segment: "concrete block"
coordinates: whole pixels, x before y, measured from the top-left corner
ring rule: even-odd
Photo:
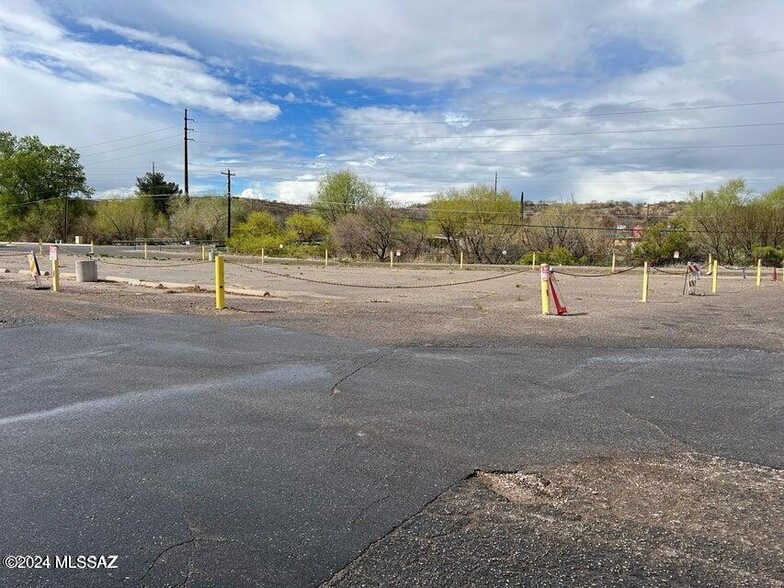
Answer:
[[[98,280],[97,271],[97,264],[95,260],[80,260],[75,262],[76,272],[76,282],[95,282]]]

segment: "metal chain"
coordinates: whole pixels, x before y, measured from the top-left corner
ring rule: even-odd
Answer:
[[[163,263],[158,265],[126,263],[111,262],[103,258],[98,258],[96,261],[109,265],[121,267],[132,267],[153,269],[156,268],[168,268],[192,266],[206,264],[211,263],[207,261],[200,261],[200,260],[183,263],[177,263],[173,264],[167,263]],[[155,262],[160,260],[151,260]]]
[[[353,288],[376,289],[421,289],[446,287],[471,284],[494,280],[520,274],[531,270],[527,268],[512,272],[508,272],[501,275],[493,276],[472,280],[444,284],[422,285],[405,285],[377,286],[362,284],[351,284],[306,278],[283,273],[276,272],[238,263],[230,264],[241,267],[249,270],[289,279],[318,284],[345,287]]]
[[[733,271],[751,269],[755,269],[757,265],[739,266],[725,266],[721,264],[716,264],[721,268],[727,270]]]
[[[650,266],[650,270],[663,274],[675,276],[683,276],[685,272],[670,272],[659,268],[654,266]]]
[[[638,266],[632,266],[624,269],[602,274],[582,274],[576,273],[566,272],[562,270],[551,269],[551,272],[571,277],[594,278],[608,277],[622,274],[633,270],[642,266],[636,265]]]
[[[62,246],[63,245],[57,245],[58,250],[62,251],[70,255],[76,256],[79,257],[79,256],[84,257],[92,257],[92,255],[93,254],[74,251]]]

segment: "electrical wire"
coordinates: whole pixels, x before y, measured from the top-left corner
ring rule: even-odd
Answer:
[[[147,145],[181,137],[178,133],[177,135],[171,135],[148,141],[133,144],[102,151],[88,154],[82,154],[81,157],[92,157],[108,153],[141,147]],[[90,165],[92,162],[86,162],[86,165]]]
[[[111,162],[147,154],[170,150],[179,145],[179,143],[174,144],[156,149],[141,152],[133,153],[118,157],[101,161],[93,162],[89,162],[88,166],[89,165],[99,165],[105,163]]]
[[[546,133],[527,133],[468,135],[457,134],[449,135],[424,136],[404,135],[375,135],[373,140],[402,139],[442,140],[447,139],[455,140],[460,139],[499,139],[523,137],[548,137],[600,135],[690,131],[703,130],[720,130],[744,128],[752,128],[782,126],[784,122],[764,122],[760,123],[749,123],[730,125],[717,125],[682,127],[669,127],[588,131],[577,131]],[[217,135],[240,136],[245,136],[263,140],[275,140],[286,141],[285,137],[275,136],[263,136],[253,132],[242,131],[206,132],[201,134],[205,136]],[[345,140],[356,139],[353,135],[338,137],[336,138]]]
[[[442,120],[408,121],[383,121],[351,123],[347,122],[329,123],[333,126],[388,126],[430,124],[466,124],[496,122],[512,122],[533,121],[614,116],[695,111],[756,106],[784,104],[784,100],[765,101],[712,105],[680,107],[657,109],[645,109],[600,113],[583,112],[585,113],[531,117],[514,117],[458,120],[450,122]]]
[[[536,149],[443,149],[390,149],[386,150],[362,148],[355,150],[361,152],[377,152],[429,154],[450,153],[483,153],[506,154],[531,153],[593,153],[616,152],[629,152],[663,150],[696,150],[730,148],[782,147],[784,143],[751,143],[747,144],[730,144],[669,146],[647,147],[610,147],[588,148],[558,148]]]
[[[133,138],[144,136],[171,129],[180,127],[180,125],[171,125],[173,126],[164,127],[153,130],[146,132],[122,137],[97,143],[90,144],[77,147],[75,149],[79,150],[83,149],[121,141]]]

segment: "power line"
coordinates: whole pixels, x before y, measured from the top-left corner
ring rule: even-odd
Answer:
[[[710,56],[712,57],[695,58],[683,61],[682,61],[677,65],[681,65],[699,62],[716,60],[741,57],[764,55],[779,53],[784,52],[784,49],[775,49],[771,50],[768,50],[753,52],[733,54]]]
[[[157,153],[163,151],[167,151],[171,149],[176,145],[173,144],[168,146],[167,146],[156,149],[133,153],[118,157],[101,161],[93,162],[89,162],[88,165],[98,165],[111,162],[129,158],[152,153]]]
[[[647,109],[601,113],[586,113],[532,117],[520,117],[475,119],[457,120],[453,123],[464,124],[494,122],[511,122],[528,121],[551,120],[573,118],[604,117],[609,116],[629,115],[691,111],[756,106],[784,104],[784,100],[767,101],[713,105],[668,108],[662,109]],[[329,123],[333,126],[367,126],[445,124],[453,124],[443,120],[427,120],[423,121],[384,121],[353,123],[342,122]]]
[[[706,130],[717,130],[743,128],[752,128],[784,125],[784,122],[764,122],[762,123],[749,123],[730,125],[716,125],[681,127],[663,127],[655,128],[606,130],[592,131],[569,131],[550,133],[499,134],[465,135],[461,134],[426,136],[404,135],[375,135],[373,139],[463,139],[470,138],[493,139],[501,139],[509,137],[537,137],[560,136],[572,136],[658,132]],[[290,142],[284,137],[268,135],[259,135],[253,132],[243,131],[232,131],[214,132],[208,131],[201,134],[205,136],[218,135],[245,136],[261,140],[280,141]],[[338,138],[345,139],[353,139],[354,136],[345,135]]]
[[[456,135],[430,136],[395,135],[375,135],[372,139],[420,139],[424,140],[445,139],[501,139],[515,137],[538,137],[561,136],[574,136],[642,133],[705,130],[715,130],[780,126],[784,125],[784,122],[767,122],[765,123],[752,123],[732,125],[717,125],[686,127],[669,127],[634,129],[604,130],[598,131],[573,131],[569,132],[512,134]],[[347,139],[355,137],[341,137]]]
[[[423,150],[419,149],[377,149],[361,148],[356,150],[362,152],[372,152],[416,153],[420,154],[439,153],[485,153],[506,154],[529,153],[579,153],[627,151],[674,150],[705,149],[730,148],[773,147],[784,146],[784,143],[754,143],[756,144],[696,145],[674,146],[644,147],[611,147],[587,148],[558,148],[536,149],[430,149]]]
[[[128,139],[140,137],[175,128],[178,128],[179,125],[171,125],[173,126],[164,127],[146,132],[122,137],[97,143],[90,144],[81,146],[74,148],[78,150],[102,145],[126,140]]]
[[[174,139],[179,137],[179,133],[175,135],[171,135],[164,137],[147,141],[140,143],[136,143],[103,151],[93,153],[89,154],[82,154],[81,157],[93,157],[98,155],[102,155],[108,153],[120,151],[128,149],[136,148],[151,144],[157,143],[162,141]]]

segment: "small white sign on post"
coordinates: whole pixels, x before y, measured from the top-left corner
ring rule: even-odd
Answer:
[[[541,280],[544,281],[549,281],[550,273],[550,266],[548,265],[542,265],[541,268]]]
[[[679,259],[680,255],[679,251],[675,251],[673,255],[674,259]]]
[[[56,261],[58,258],[58,247],[55,245],[51,245],[49,248],[49,257],[50,261]]]

